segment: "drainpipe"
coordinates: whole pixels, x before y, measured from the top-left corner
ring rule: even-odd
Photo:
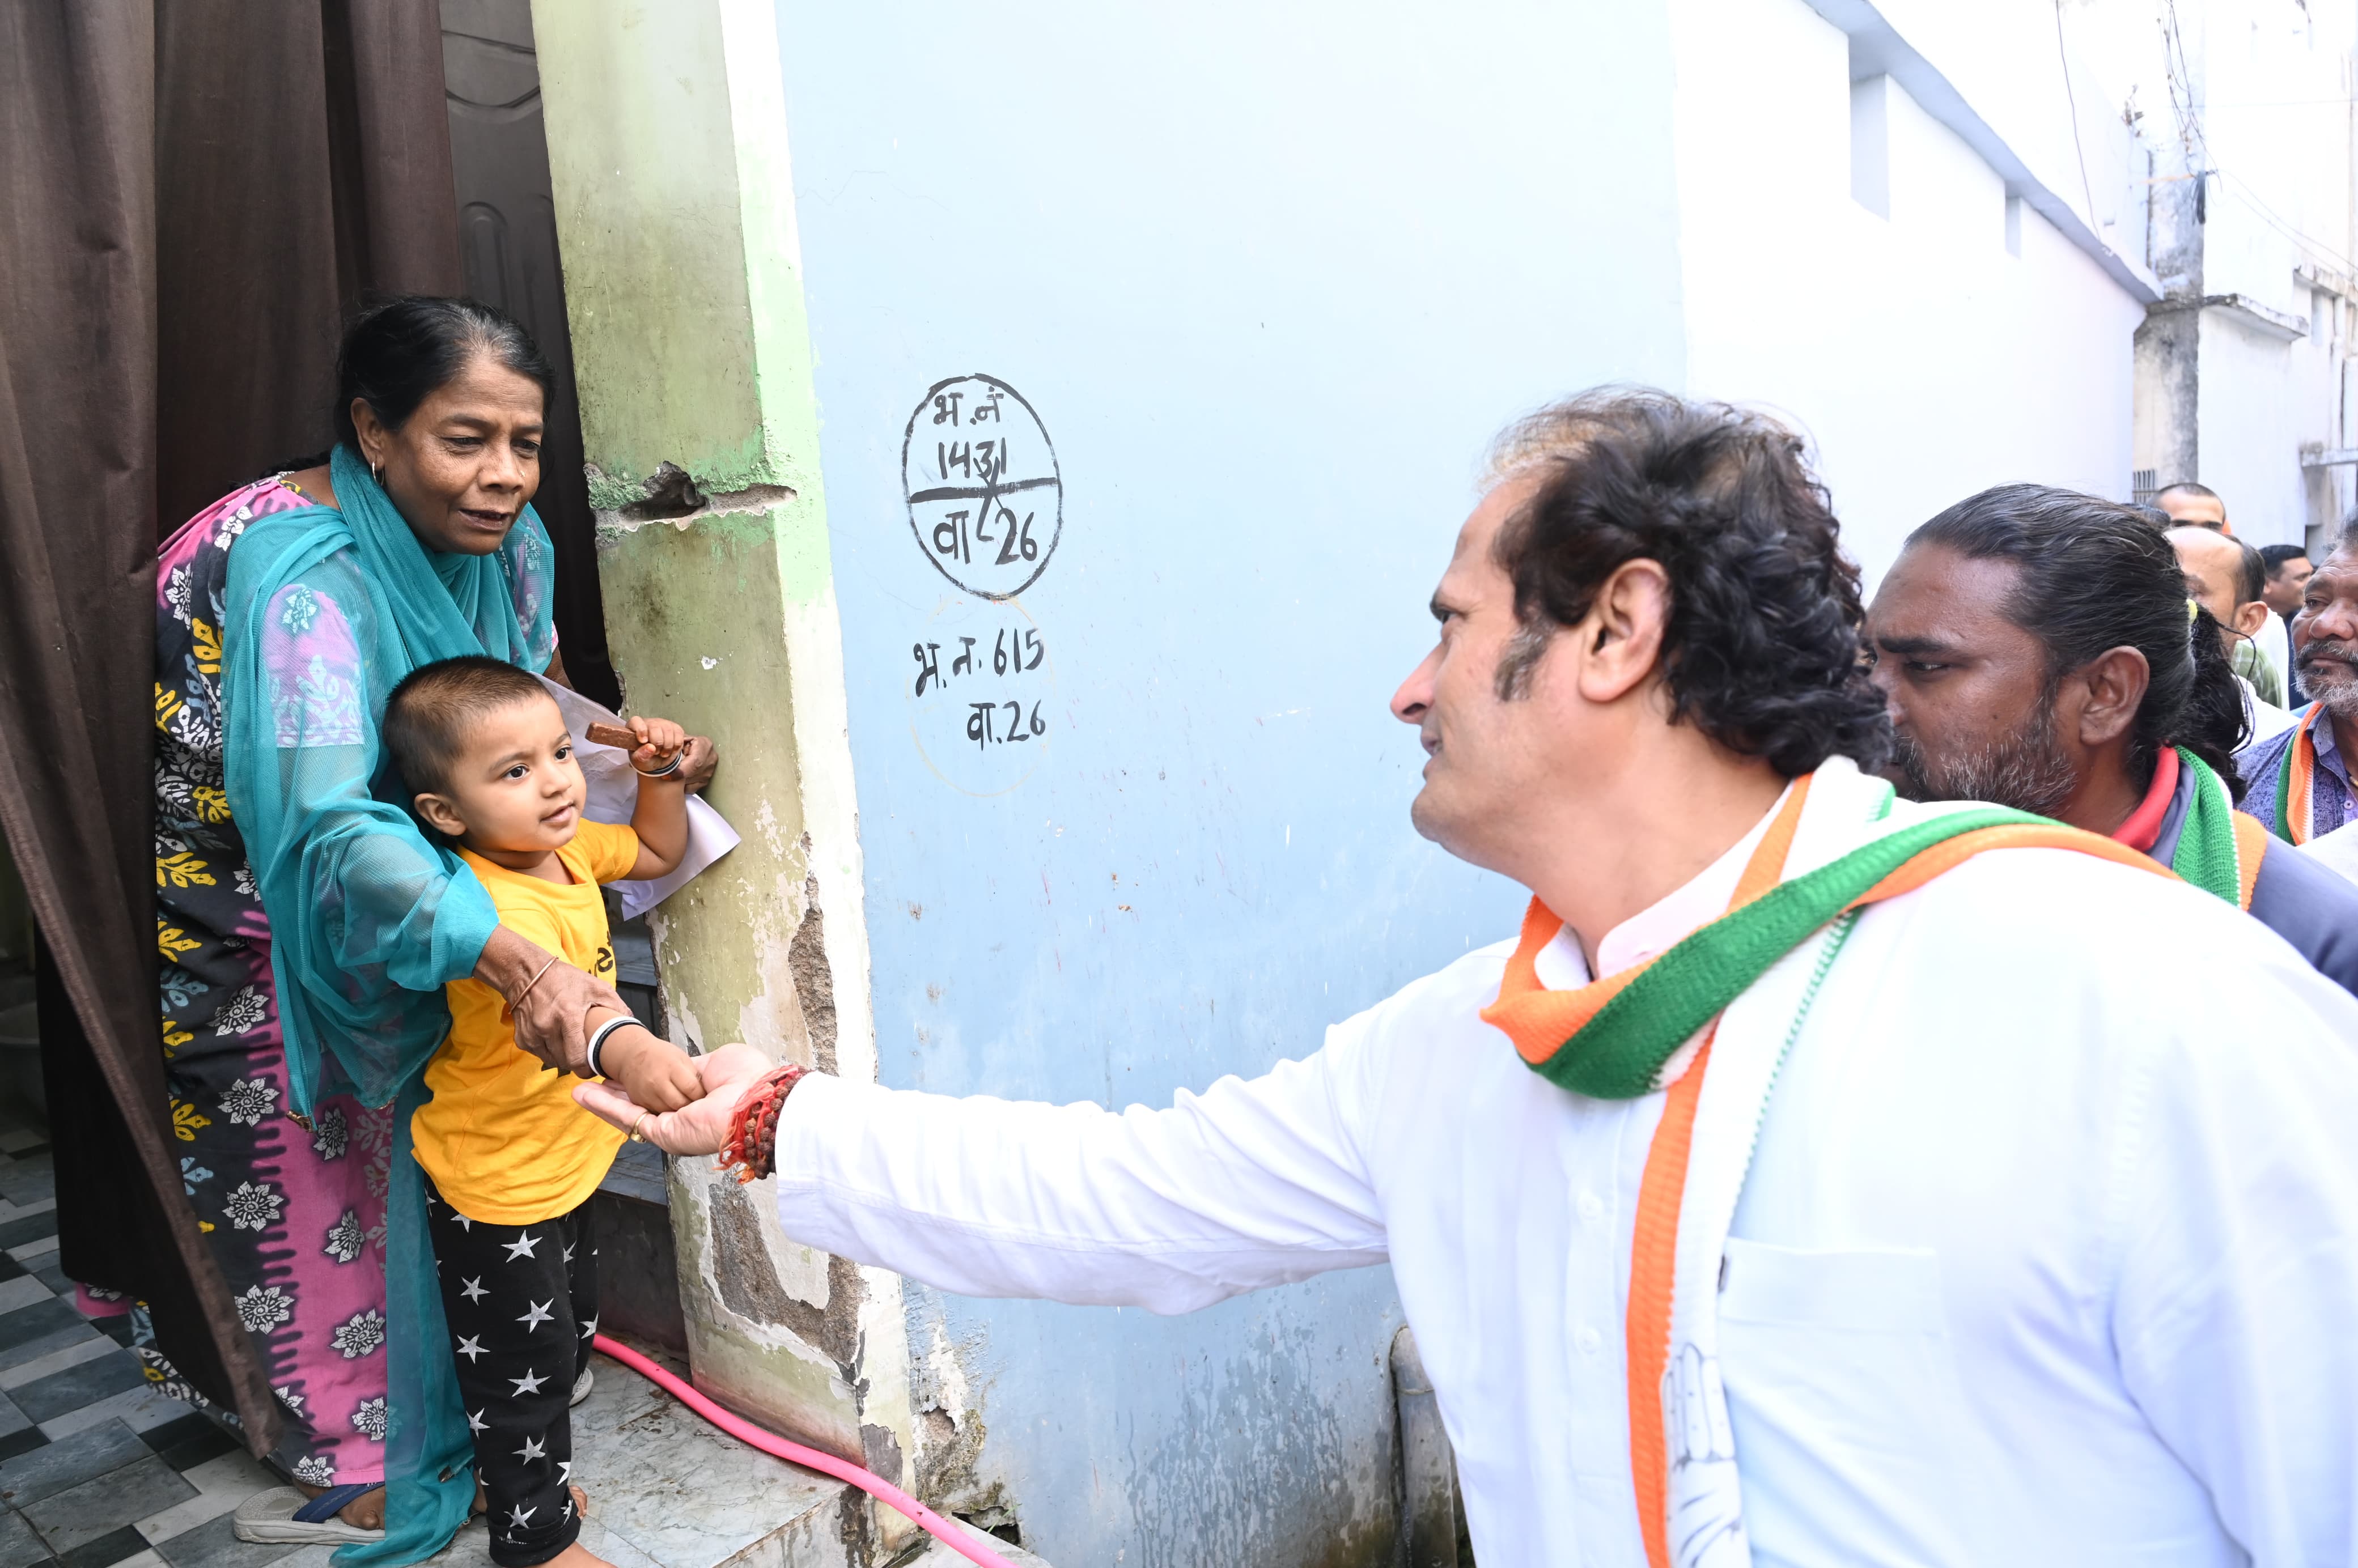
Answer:
[[[1390,1352],[1400,1442],[1401,1493],[1401,1534],[1406,1543],[1405,1568],[1473,1568],[1474,1560],[1466,1532],[1452,1447],[1412,1330],[1405,1325],[1397,1332]]]

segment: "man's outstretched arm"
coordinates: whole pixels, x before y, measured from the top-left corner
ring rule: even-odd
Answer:
[[[1384,1233],[1360,1151],[1340,1104],[1334,1055],[1325,1051],[1249,1082],[1230,1076],[1163,1111],[941,1097],[810,1075],[798,1083],[779,1118],[775,1176],[782,1226],[794,1239],[962,1293],[1141,1306],[1162,1314],[1190,1311],[1249,1290],[1386,1260]],[[676,1154],[709,1153],[719,1147],[738,1098],[769,1065],[747,1046],[730,1046],[700,1060],[709,1092],[696,1107],[643,1121],[642,1133]],[[594,1084],[575,1091],[580,1102],[626,1129],[642,1115],[616,1092]]]

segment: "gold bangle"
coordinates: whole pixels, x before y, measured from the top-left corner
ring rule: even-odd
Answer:
[[[506,1010],[512,1018],[514,1009],[546,974],[560,960],[553,955],[516,995],[506,1001]]]

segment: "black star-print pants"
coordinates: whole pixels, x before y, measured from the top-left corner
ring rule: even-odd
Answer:
[[[444,1201],[429,1182],[427,1188],[428,1224],[461,1393],[487,1498],[490,1556],[500,1568],[528,1568],[554,1558],[577,1539],[580,1523],[568,1488],[571,1468],[569,1396],[579,1376],[588,1367],[597,1315],[595,1243],[589,1204],[552,1219],[518,1227],[471,1220]]]

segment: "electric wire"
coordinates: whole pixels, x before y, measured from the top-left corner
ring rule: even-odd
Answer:
[[[2065,40],[2061,7],[2062,0],[2054,0],[2054,8],[2060,66],[2061,70],[2082,188],[2086,221],[2093,230],[2097,223],[2078,118],[2067,46]]]
[[[2165,70],[2174,114],[2179,121],[2181,148],[2190,162],[2196,164],[2195,178],[2212,176],[2278,234],[2346,273],[2358,273],[2358,265],[2330,244],[2306,233],[2267,206],[2250,184],[2221,165],[2208,145],[2201,120],[2201,107],[2195,102],[2192,74],[2187,65],[2176,0],[2165,0],[2160,25],[2163,35]]]

